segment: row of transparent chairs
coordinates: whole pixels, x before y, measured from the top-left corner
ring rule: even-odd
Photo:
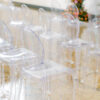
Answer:
[[[80,23],[78,19],[78,15],[77,18],[70,14],[65,14],[66,18],[64,16],[57,14],[60,16],[50,15],[43,8],[39,9],[39,16],[40,14],[39,22],[43,23],[42,25],[36,26],[38,25],[34,25],[31,23],[35,20],[31,18],[28,19],[31,19],[27,21],[27,18],[32,16],[27,16],[28,14],[30,15],[30,11],[28,7],[26,5],[22,5],[22,8],[17,8],[13,6],[7,7],[5,7],[1,5],[0,7],[4,10],[9,12],[9,16],[13,18],[9,19],[8,18],[7,24],[12,33],[9,37],[8,30],[1,28],[1,30],[5,30],[0,34],[1,36],[1,51],[0,55],[1,67],[0,71],[1,73],[1,78],[0,85],[1,83],[0,92],[0,99],[2,100],[6,98],[8,100],[18,100],[21,96],[21,100],[33,100],[33,98],[39,100],[43,99],[44,100],[57,100],[55,99],[62,100],[67,100],[65,99],[72,100],[82,100],[82,98],[85,98],[85,100],[89,100],[91,99],[83,96],[86,94],[95,95],[94,90],[93,90],[88,93],[85,91],[88,89],[81,86],[89,86],[88,82],[93,80],[89,80],[88,73],[90,76],[91,72],[87,65],[87,58],[91,59],[90,54],[88,57],[88,53],[93,55],[95,51],[91,51],[91,43],[88,42],[80,39],[79,36],[80,27]],[[58,27],[62,28],[62,30],[57,32],[54,30],[55,24]],[[75,5],[71,5],[74,11],[78,13],[78,9]],[[5,73],[5,69],[6,69],[10,70],[9,74],[6,78]],[[70,57],[66,57],[66,51],[68,51]],[[71,29],[73,26],[73,31],[72,29],[68,30],[67,26],[71,26]],[[69,63],[66,67],[61,63]],[[95,83],[95,85],[97,85],[98,81],[97,77]],[[73,52],[75,57],[75,61],[73,59]],[[5,17],[0,18],[5,21]],[[46,22],[41,21],[45,18]],[[70,32],[71,35],[70,35],[65,32]],[[94,87],[94,83],[92,87],[91,85],[90,88]],[[1,26],[5,26],[6,25],[1,24]],[[74,68],[69,68],[73,66],[74,64]],[[7,33],[7,37],[5,39],[5,37]],[[81,92],[80,94],[78,93],[77,95],[77,92]],[[23,19],[24,15],[25,19]],[[8,84],[4,84],[7,83],[8,81]],[[93,99],[90,100],[94,100],[94,97]],[[24,14],[21,13],[24,12]],[[35,33],[36,31],[37,35]],[[69,31],[72,30],[71,32]],[[43,48],[44,45],[44,50]],[[63,55],[64,57],[61,56]],[[83,55],[82,57],[80,56]],[[98,69],[98,64],[97,67]],[[8,86],[9,88],[6,87]],[[77,96],[80,95],[79,97]],[[100,99],[95,99],[98,100]]]
[[[17,100],[20,94],[20,87],[18,86],[22,86],[19,84],[21,84],[19,79],[21,76],[20,77],[22,67],[24,67],[28,68],[28,66],[34,66],[34,65],[42,62],[42,58],[40,58],[44,55],[41,54],[41,44],[39,39],[30,29],[26,28],[23,27],[25,27],[22,18],[21,20],[15,19],[19,16],[16,15],[20,12],[21,9],[20,8],[16,9],[16,7],[12,6],[8,7],[3,5],[1,5],[1,10],[3,14],[1,15],[4,16],[0,19],[5,21],[6,18],[4,18],[5,14],[5,10],[9,15],[11,14],[8,19],[7,24],[10,29],[12,33],[12,35],[9,31],[9,34],[7,29],[6,31],[6,25],[2,25],[2,22],[1,25],[1,30],[3,30],[0,35],[1,37],[1,48],[2,52],[0,54],[1,65],[0,70],[1,75],[0,82],[0,99],[3,100],[7,99],[8,100]],[[10,18],[11,16],[12,18],[12,19]],[[7,74],[7,75],[5,74],[6,72]],[[35,42],[32,41],[34,40]],[[38,61],[40,60],[41,62]],[[17,34],[18,32],[18,36]],[[15,35],[16,33],[16,37]],[[38,54],[40,53],[40,55]],[[40,57],[38,56],[42,56]],[[36,48],[33,48],[34,47]],[[16,91],[17,90],[19,91]]]
[[[1,64],[0,69],[1,74],[0,81],[0,99],[3,100],[1,99],[6,99],[10,100],[17,99],[17,98],[20,93],[20,91],[18,91],[18,95],[16,91],[18,87],[17,87],[16,83],[19,79],[21,73],[21,69],[24,67],[26,67],[26,69],[30,68],[40,63],[42,63],[42,55],[39,55],[38,57],[38,53],[35,52],[38,50],[36,50],[31,47],[32,45],[31,43],[31,46],[29,46],[29,42],[33,43],[32,42],[33,38],[34,40],[38,39],[37,40],[36,42],[35,40],[34,46],[40,46],[40,49],[39,47],[36,49],[39,49],[38,52],[41,48],[41,44],[39,44],[39,42],[40,42],[38,38],[30,29],[24,28],[23,31],[22,35],[23,35],[22,37],[23,41],[21,40],[22,45],[19,46],[21,47],[15,46],[14,47],[13,42],[9,43],[11,42],[5,41],[8,39],[9,41],[9,35],[12,35],[7,32],[9,32],[6,28],[5,23],[4,25],[2,21],[1,23],[1,27],[2,25],[1,30],[3,31],[0,31],[1,35],[1,43],[0,48],[1,46],[0,52],[1,50],[0,55],[0,66]],[[8,86],[5,85],[6,81],[8,81],[6,82],[10,84],[7,84]],[[8,75],[6,75],[7,69],[8,71]],[[26,38],[26,37],[30,40],[25,40]],[[12,40],[11,37],[10,39]],[[19,83],[20,85],[20,80]],[[38,42],[38,45],[37,43]]]
[[[39,65],[35,64],[37,63],[37,57],[36,59],[34,54],[33,56],[33,49],[37,49],[34,51],[38,51],[42,48],[36,47],[41,44],[35,44],[34,46],[30,43],[33,43],[32,39],[36,43],[37,41],[35,40],[36,36],[35,34],[35,38],[31,35],[34,35],[27,30],[29,30],[29,26],[25,23],[21,22],[22,20],[21,21],[15,20],[14,19],[8,23],[7,23],[9,28],[10,26],[13,30],[13,34],[15,33],[14,31],[17,30],[17,34],[19,32],[22,34],[16,40],[13,35],[13,41],[11,44],[14,45],[11,49],[7,51],[2,54],[0,54],[1,58],[2,65],[4,64],[8,64],[6,65],[2,67],[4,71],[4,67],[8,65],[10,70],[10,74],[11,74],[8,80],[10,80],[10,86],[8,91],[3,88],[5,87],[1,86],[1,99],[5,99],[5,98],[13,100],[13,99],[17,100],[19,96],[21,87],[21,83],[19,82],[22,80],[18,78],[20,77],[24,77],[24,74],[22,72],[24,72],[28,74],[28,68],[26,71],[27,66],[28,67],[32,67],[34,66],[38,68],[36,72],[33,67],[30,71],[37,73],[34,75],[37,75],[38,74],[37,71],[40,70],[39,75],[40,73],[45,75],[41,76],[42,81],[48,84],[48,86],[46,85],[42,86],[41,84],[40,88],[43,88],[43,90],[40,95],[39,91],[37,91],[40,96],[39,98],[41,98],[42,94],[44,99],[49,98],[47,95],[51,94],[48,92],[51,90],[45,91],[46,89],[44,88],[49,88],[48,80],[50,79],[46,78],[47,74],[46,76],[47,72],[51,74],[49,75],[52,76],[56,71],[56,74],[59,74],[59,72],[62,76],[62,73],[66,72],[66,68],[60,66],[58,69],[58,65],[53,62],[49,62],[43,63],[45,62],[39,63],[39,59],[38,58],[38,63]],[[30,91],[26,90],[25,89],[26,95],[26,99],[27,99],[31,98],[31,94],[28,93],[26,93]],[[13,10],[14,9],[16,8],[12,7],[10,8],[16,13],[18,11]],[[50,33],[44,35],[47,35],[47,39],[50,35]],[[21,30],[24,26],[26,27],[25,30]],[[47,93],[45,97],[45,94],[42,92],[44,92]],[[24,70],[22,71],[22,67],[24,67]],[[59,84],[58,82],[59,87],[60,82],[58,78]],[[3,79],[3,82],[5,82],[5,79]],[[19,13],[20,9],[20,7],[18,10]],[[7,86],[3,84],[1,81],[2,85]],[[25,50],[28,49],[32,51]],[[43,70],[43,73],[40,72]],[[35,98],[39,99],[37,97],[37,96]],[[17,16],[16,14],[13,15]],[[43,57],[42,55],[40,58]],[[59,36],[58,38],[61,36],[57,35]],[[54,35],[53,38],[55,38]],[[52,71],[48,72],[50,70]],[[4,73],[2,75],[6,73],[2,72]],[[37,76],[39,77],[41,75]],[[34,77],[38,78],[36,76]],[[64,79],[65,83],[67,80],[65,81]],[[57,92],[56,90],[55,94]],[[34,94],[33,92],[31,93]],[[32,74],[34,74],[33,72]],[[4,76],[3,78],[5,78]],[[33,76],[32,78],[34,78]],[[27,95],[29,94],[29,96]],[[55,98],[54,96],[53,98]],[[39,39],[38,40],[39,42]],[[34,47],[36,48],[33,48]],[[43,54],[43,51],[42,52]],[[2,77],[1,78],[2,80]],[[42,79],[43,78],[45,79]],[[59,97],[59,94],[58,95]]]

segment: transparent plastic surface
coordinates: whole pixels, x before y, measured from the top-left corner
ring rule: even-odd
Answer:
[[[9,69],[8,65],[6,63],[2,63],[2,61],[0,61],[0,100],[3,100],[8,99],[11,91],[9,91],[11,86],[10,87],[9,80],[11,79],[10,75],[10,71],[8,71]],[[2,54],[6,52],[11,50],[12,49],[13,49],[12,41],[13,43],[12,38],[12,37],[10,32],[6,25],[3,21],[0,21],[0,54]]]
[[[99,53],[100,51],[97,52],[97,50],[94,54],[94,51],[92,51],[87,54],[89,54],[87,58],[87,63],[88,61],[87,68],[81,70],[81,71],[80,75],[81,79],[80,81],[76,80],[74,81],[77,83],[74,83],[79,85],[76,85],[75,90],[76,90],[75,95],[75,100],[99,100],[100,98],[100,93],[99,95],[100,89],[100,70],[99,68],[100,64],[100,60],[99,60],[100,58]]]
[[[38,32],[37,33],[38,29],[38,27],[35,31],[34,29],[36,28],[35,24],[34,26],[32,22],[33,21],[36,19],[33,20],[33,15],[31,16],[30,17],[31,11],[27,6],[23,4],[21,7],[22,8],[14,7],[15,6],[10,7],[12,17],[8,25],[9,27],[9,28],[13,34],[12,33],[14,40],[14,42],[13,42],[16,47],[19,47],[22,41],[22,39],[23,37],[24,38],[23,36],[22,38],[22,32],[23,33],[22,29],[25,27],[29,28],[31,30],[37,34]],[[26,38],[26,36],[25,38],[24,41]],[[30,35],[29,36],[30,38]]]
[[[74,59],[75,58],[71,57],[75,55],[75,51],[74,53],[73,48],[78,48],[82,45],[83,45],[87,44],[83,42],[85,41],[82,41],[78,38],[80,37],[76,37],[79,35],[79,30],[80,26],[78,25],[79,23],[78,19],[77,21],[76,18],[74,16],[68,13],[69,14],[65,13],[64,16],[66,19],[67,20],[65,20],[67,24],[63,27],[66,27],[64,28],[68,30],[65,31],[68,31],[69,35],[68,34],[69,38],[68,41],[63,41],[61,42],[62,46],[61,47],[66,50],[63,50],[67,52],[65,52],[66,58],[65,56],[64,61],[65,65],[70,66],[70,64],[73,68],[74,66]]]
[[[24,48],[29,50],[33,52],[33,53],[37,55],[38,60],[38,64],[39,63],[43,62],[44,56],[44,49],[41,41],[38,36],[39,35],[36,35],[33,31],[32,32],[29,28],[25,27],[22,33],[22,39],[21,37],[22,42],[21,40],[21,46],[19,47],[24,47]]]
[[[72,7],[73,12],[77,13],[76,14],[76,16],[71,15],[71,13],[70,12],[72,11],[69,11],[69,8],[67,8],[66,12],[67,11],[70,13],[65,14],[67,13],[65,13],[62,17],[61,14],[55,14],[54,16],[54,10],[57,10],[53,8],[51,9],[52,15],[47,14],[45,19],[47,20],[46,29],[46,31],[42,34],[40,34],[40,39],[41,37],[44,45],[46,60],[47,59],[51,59],[61,63],[65,65],[67,65],[64,63],[69,62],[73,62],[69,60],[66,57],[66,49],[63,48],[65,47],[61,47],[60,44],[62,42],[66,43],[64,42],[66,41],[67,43],[69,39],[70,40],[69,42],[73,41],[73,43],[75,42],[76,44],[76,41],[81,42],[83,42],[79,40],[81,39],[78,40],[79,36],[79,29],[80,27],[78,17],[78,8],[74,5],[76,4],[71,4],[69,7]],[[58,3],[60,6],[60,1]],[[59,29],[61,30],[56,30]],[[85,44],[84,42],[83,44]],[[62,59],[61,57],[62,55]],[[57,52],[54,52],[55,51]]]
[[[6,24],[2,21],[0,21],[0,31],[1,29],[0,34],[0,38],[4,40],[9,42],[10,43],[14,42],[13,41],[13,39],[11,33],[8,28]],[[2,43],[4,41],[1,41],[1,45]]]
[[[9,80],[9,87],[8,85],[9,90],[4,89],[3,85],[4,86],[6,86],[6,85],[5,76],[2,76],[1,79],[2,84],[1,85],[1,90],[0,92],[2,93],[0,98],[2,99],[5,98],[3,99],[15,100],[19,100],[16,98],[18,98],[20,94],[20,90],[19,85],[20,87],[20,82],[21,74],[20,76],[21,70],[24,66],[26,68],[35,67],[35,65],[39,64],[43,62],[43,60],[42,60],[44,55],[41,53],[44,53],[42,45],[37,35],[35,34],[29,29],[25,27],[24,27],[21,32],[19,40],[20,41],[16,41],[20,43],[21,44],[16,43],[15,46],[14,45],[12,49],[11,47],[8,51],[0,53],[0,60],[2,67],[3,65],[2,70],[5,70],[6,65],[8,69],[7,71],[10,72],[7,75],[7,76]],[[2,71],[1,75],[5,75],[4,71],[3,73]],[[39,54],[40,52],[40,56]],[[3,83],[4,81],[5,83]],[[7,45],[8,47],[8,44]],[[4,49],[5,51],[5,48]]]
[[[8,90],[11,90],[11,85],[9,81],[10,81],[11,77],[8,77],[11,75],[7,75],[11,73],[8,71],[9,69],[9,67],[5,64],[0,63],[0,99],[3,100],[8,99],[11,91]]]
[[[10,19],[10,23],[15,24],[19,24],[17,25],[24,24],[25,24],[25,22],[23,18],[25,17],[22,12],[22,9],[20,7],[12,6],[14,5],[10,6],[9,5],[10,11],[10,13],[12,17]]]
[[[10,15],[9,22],[7,24],[12,34],[13,40],[13,44],[16,48],[17,47],[21,44],[19,42],[21,41],[20,38],[21,40],[20,35],[21,37],[22,30],[25,25],[25,23],[23,19],[22,10],[21,8],[11,5],[12,6],[8,6],[8,9],[10,9]]]
[[[27,70],[23,69],[23,74],[22,72],[23,80],[22,82],[23,86],[23,91],[25,98],[25,100],[33,100],[33,98],[39,100],[43,99],[44,100],[58,100],[56,99],[60,100],[60,99],[64,100],[69,99],[67,100],[72,100],[72,94],[73,90],[72,85],[73,87],[71,77],[70,72],[71,74],[71,70],[68,69],[63,66],[51,61],[46,61],[44,65],[38,65],[42,67],[39,68],[34,70],[35,69]]]
[[[20,91],[18,90],[20,90],[18,86],[20,86],[19,75],[17,72],[18,68],[17,70],[16,65],[14,66],[15,65],[12,66],[2,61],[1,63],[0,61],[0,99],[3,100],[14,100],[12,99],[17,100],[18,96],[20,93]]]
[[[12,48],[11,50],[4,52],[0,54],[0,59],[5,62],[7,63],[14,64],[22,64],[20,63],[25,64],[23,63],[28,64],[26,63],[30,64],[29,66],[31,65],[35,65],[39,64],[43,62],[44,54],[44,50],[42,44],[40,40],[36,34],[26,27],[25,26],[22,30],[22,33],[20,35],[19,41],[16,41],[20,43],[19,45],[15,44],[15,48]],[[25,65],[27,66],[29,65]]]
[[[87,41],[80,39],[79,35],[80,33],[80,23],[78,17],[79,12],[77,6],[74,4],[70,4],[72,5],[69,5],[66,11],[68,12],[64,15],[68,16],[70,14],[70,20],[69,20],[72,26],[74,25],[76,29],[76,32],[74,36],[75,37],[69,40],[70,41],[64,42],[63,41],[62,46],[66,48],[66,52],[67,60],[68,58],[70,62],[67,62],[66,60],[66,66],[68,67],[75,68],[75,74],[73,76],[73,85],[74,83],[73,87],[74,85],[73,90],[73,100],[78,100],[76,99],[77,95],[76,94],[77,90],[75,89],[79,88],[79,84],[81,80],[82,82],[83,76],[84,78],[86,73],[84,72],[83,74],[83,71],[88,69],[88,62],[87,60],[88,56],[88,52],[90,48],[91,44],[90,45]],[[72,15],[71,13],[72,11],[73,13]],[[71,8],[71,12],[70,10]]]
[[[5,62],[6,63],[10,63],[19,65],[23,64],[24,66],[22,67],[28,66],[29,63],[29,65],[33,63],[34,66],[36,62],[37,63],[40,63],[38,62],[39,58],[36,59],[36,56],[38,55],[36,55],[32,52],[24,48],[20,48],[16,49],[17,48],[10,50],[7,52],[0,54],[0,60]]]
[[[99,61],[100,55],[100,51],[96,51],[92,50],[94,51],[89,52],[88,60],[89,58],[88,62],[90,62],[88,64],[89,68],[88,69],[86,74],[85,72],[85,77],[83,79],[83,83],[84,85],[96,90],[99,90],[100,89],[99,85],[100,83],[99,79],[100,81],[100,72],[99,74],[100,70],[99,68],[100,62]],[[90,85],[89,83],[90,80]],[[86,80],[88,81],[85,81]]]
[[[24,48],[29,50],[41,56],[42,56],[41,51],[42,53],[41,49],[41,45],[42,45],[40,42],[39,37],[38,39],[37,35],[34,34],[34,30],[32,35],[32,31],[30,30],[32,30],[29,24],[27,24],[27,21],[29,20],[25,20],[24,22],[24,18],[22,21],[21,17],[20,18],[21,15],[20,13],[22,12],[24,8],[20,8],[12,7],[11,9],[13,17],[12,18],[9,24],[9,28],[13,34],[12,33],[13,37],[13,41],[14,39],[13,44],[16,48]],[[23,5],[21,6],[26,8],[25,9],[28,9],[27,6]],[[20,15],[20,16],[18,16],[17,18],[17,14]],[[24,16],[27,14],[23,15],[23,16],[27,17],[28,16]],[[30,31],[27,30],[29,29]]]
[[[79,38],[80,30],[80,23],[78,17],[78,13],[79,15],[78,9],[75,4],[71,4],[67,9],[68,13],[64,14],[67,15],[65,16],[69,18],[69,24],[70,22],[72,27],[74,25],[76,29],[76,32],[74,34],[74,38],[73,38],[66,42],[62,42],[62,46],[66,48],[67,50],[66,51],[67,55],[66,55],[69,60],[70,58],[70,61],[74,62],[74,64],[70,64],[70,62],[66,63],[68,64],[68,63],[73,67],[75,67],[76,65],[77,69],[80,69],[78,67],[81,65],[79,64],[80,62],[80,56],[83,55],[81,52],[85,53],[88,52],[89,46],[92,44],[90,44],[86,41],[83,40]],[[70,8],[70,6],[72,10],[75,14],[76,12],[76,15],[71,15],[70,12],[71,14]],[[84,50],[85,47],[87,49]],[[77,65],[78,63],[79,65]],[[83,48],[83,51],[82,49]]]
[[[84,74],[85,72],[83,79],[82,77],[82,81],[81,84],[85,87],[87,88],[85,89],[89,88],[89,95],[90,93],[89,97],[91,100],[95,100],[93,99],[99,100],[100,95],[98,94],[100,89],[100,68],[99,67],[100,63],[100,59],[99,61],[100,57],[100,54],[99,43],[100,45],[99,36],[100,25],[99,27],[100,22],[99,24],[100,20],[98,17],[93,20],[91,26],[93,23],[93,28],[95,32],[95,43],[91,49],[89,50],[88,57],[88,68],[87,73],[85,69]],[[92,98],[93,95],[94,98]],[[87,96],[86,100],[88,98]]]
[[[24,25],[28,27],[33,31],[38,33],[42,31],[44,28],[43,29],[42,24],[41,26],[39,22],[40,22],[41,13],[39,10],[38,13],[30,9],[27,5],[23,4],[22,3],[21,7],[11,6],[9,6],[10,10],[10,15],[13,17],[9,18],[10,20],[10,22],[9,23],[15,26],[16,25],[17,26],[21,25],[19,26],[24,26]],[[39,18],[36,17],[39,16]]]
[[[63,52],[62,53],[63,49],[62,51],[60,47],[60,42],[65,39],[65,37],[61,35],[58,33],[57,35],[56,33],[54,37],[50,36],[52,37],[46,37],[46,35],[43,36],[43,34],[39,36],[42,36],[40,38],[43,44],[45,52],[45,59],[53,60],[57,62],[61,62],[62,57],[63,55],[62,56]]]
[[[41,19],[42,15],[41,14],[42,10],[40,10],[41,8],[37,11],[39,12],[33,12],[29,7],[24,4],[22,4],[21,9],[22,7],[22,12],[24,16],[23,17],[25,23],[26,21],[26,25],[31,28],[31,30],[37,33],[37,34],[41,33],[44,29],[43,25],[42,27]],[[35,13],[35,14],[34,15],[34,13]],[[30,17],[30,15],[31,15],[31,16]],[[38,17],[37,18],[37,16],[38,16]]]
[[[99,46],[100,42],[100,38],[99,34],[100,28],[100,17],[98,16],[96,16],[91,23],[93,30],[94,28],[95,39],[95,43],[96,49],[99,49],[100,45]]]
[[[90,84],[86,84],[76,82],[77,85],[78,83],[78,88],[77,86],[76,91],[75,95],[76,95],[74,100],[99,100],[100,98],[100,93],[99,89],[91,88],[91,86],[90,86],[91,82],[94,84],[94,82],[92,82],[96,79],[94,78],[95,79],[91,81],[91,80],[92,79],[88,78],[88,76],[84,77],[87,79],[83,80],[87,83],[90,83]],[[91,78],[92,78],[96,76],[91,76]]]
[[[1,29],[0,34],[0,53],[1,53],[11,50],[13,47],[12,43],[13,43],[12,35],[11,34],[9,30],[5,24],[4,22],[0,21],[0,31]]]
[[[29,9],[27,5],[23,4],[21,5],[21,9],[23,16],[23,21],[26,22],[27,25],[31,25],[33,20],[33,17],[31,9]],[[30,15],[31,13],[31,17]]]
[[[60,42],[63,41],[67,40],[67,35],[62,32],[63,33],[59,33],[62,31],[60,30],[60,31],[56,29],[60,29],[61,29],[62,25],[62,22],[64,22],[64,18],[63,20],[61,15],[56,15],[55,17],[50,14],[46,14],[48,13],[44,10],[44,15],[45,21],[46,23],[44,24],[45,30],[44,32],[39,35],[44,47],[45,53],[45,57],[46,61],[48,59],[53,60],[57,62],[61,62],[62,57],[60,60],[60,58],[63,52],[61,51],[60,46]]]

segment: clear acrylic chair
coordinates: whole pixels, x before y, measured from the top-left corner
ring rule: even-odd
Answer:
[[[80,30],[80,23],[78,19],[78,13],[79,15],[78,9],[75,4],[73,4],[69,5],[69,6],[66,11],[68,12],[64,14],[66,15],[65,16],[66,18],[69,14],[70,16],[70,20],[69,20],[71,25],[73,26],[74,25],[76,29],[76,33],[74,33],[73,38],[66,42],[61,43],[63,44],[61,45],[67,49],[66,52],[67,50],[67,55],[66,55],[69,60],[70,58],[70,61],[74,62],[72,63],[68,62],[66,63],[68,68],[69,67],[76,69],[75,70],[75,72],[73,76],[73,85],[74,83],[73,87],[74,85],[73,90],[73,100],[78,100],[76,99],[77,95],[77,93],[76,95],[77,90],[79,87],[80,82],[83,82],[83,77],[85,77],[86,72],[85,74],[84,69],[85,71],[89,68],[87,67],[88,65],[87,66],[88,61],[86,60],[88,57],[88,52],[90,48],[91,44],[86,41],[79,38]],[[76,15],[71,14],[70,11],[70,6],[72,10],[72,13],[73,11]]]
[[[37,26],[32,23],[36,20],[32,18],[34,17],[32,13],[33,13],[27,6],[23,4],[22,6],[21,4],[21,8],[16,7],[12,6],[8,7],[10,8],[10,15],[13,17],[9,18],[10,20],[8,24],[9,28],[10,29],[13,34],[14,32],[13,36],[15,45],[17,42],[18,44],[18,40],[20,37],[19,38],[21,31],[21,30],[24,26],[31,29],[33,31],[38,34],[39,32],[43,31],[44,27],[43,29],[42,25]],[[39,13],[42,17],[42,15],[40,14],[41,12],[40,10]],[[29,15],[32,14],[32,16]]]
[[[23,69],[22,74],[22,84],[23,86],[22,91],[22,95],[24,95],[24,99],[27,100],[32,100],[33,98],[39,100],[55,100],[53,99],[62,100],[60,99],[64,100],[69,99],[67,100],[72,100],[73,85],[72,83],[71,76],[72,70],[68,69],[65,67],[52,61],[45,61],[44,64],[38,65],[37,69],[33,69],[29,70]]]
[[[42,44],[40,44],[40,40],[38,39],[37,35],[36,35],[30,30],[26,28],[24,28],[23,30],[22,28],[22,33],[20,34],[20,38],[18,42],[21,44],[19,45],[16,44],[15,47],[10,50],[9,50],[6,52],[0,53],[0,57],[1,65],[6,66],[7,66],[7,67],[9,71],[9,75],[7,77],[7,82],[4,86],[4,83],[2,83],[2,87],[1,88],[2,90],[1,99],[5,98],[4,99],[14,100],[18,100],[18,98],[20,95],[20,91],[21,87],[19,88],[20,84],[21,85],[20,81],[21,75],[21,70],[23,67],[27,69],[31,68],[31,66],[34,67],[36,67],[36,65],[42,63],[42,60],[43,54],[40,54],[44,52],[43,50],[41,53]],[[5,78],[0,78],[4,81],[2,82],[5,82],[4,79]],[[6,87],[7,85],[7,89]]]
[[[28,21],[29,21],[29,23],[31,22],[28,20],[27,21],[27,17],[26,14],[21,13],[23,12],[23,9],[26,10],[27,14],[28,12],[29,11],[27,6],[26,5],[22,5],[22,8],[14,7],[16,6],[9,6],[9,7],[11,11],[10,12],[12,13],[10,13],[12,17],[11,17],[8,25],[12,33],[13,38],[14,42],[13,40],[13,46],[14,44],[15,48],[20,48],[25,47],[27,49],[31,50],[33,52],[34,52],[33,50],[36,50],[34,51],[39,53],[36,53],[42,55],[37,51],[41,51],[40,45],[38,45],[40,40],[39,39],[32,30],[31,32],[31,29],[30,25],[29,26]],[[30,46],[30,45],[34,45],[35,46]],[[25,19],[23,18],[24,16],[25,18]],[[30,21],[32,19],[30,19],[29,17]],[[28,31],[29,29],[30,31]],[[34,34],[32,34],[33,32]],[[30,34],[27,34],[28,33]]]
[[[88,53],[88,56],[87,61],[89,62],[88,65],[89,69],[88,67],[87,73],[85,70],[85,76],[82,78],[83,82],[82,81],[78,89],[78,93],[77,92],[79,99],[83,98],[86,99],[96,100],[94,99],[99,100],[100,98],[100,93],[99,95],[100,87],[100,69],[99,67],[100,63],[100,59],[99,61],[100,57],[100,51],[99,46],[100,48],[100,44],[99,37],[100,39],[99,33],[100,29],[99,24],[100,26],[100,18],[98,17],[96,17],[91,23],[92,27],[94,30],[95,37],[93,38],[95,38],[95,42],[94,44],[90,49]],[[81,93],[79,94],[78,94],[79,92]]]
[[[21,33],[20,32],[20,30],[16,27],[18,26],[22,26],[23,24],[23,19],[22,15],[21,8],[16,7],[12,4],[8,5],[9,6],[2,4],[0,6],[0,12],[1,14],[0,19],[6,23],[11,32],[12,37],[15,38],[15,37],[18,38],[17,34]]]
[[[62,18],[62,16],[60,14],[55,16],[51,16],[53,15],[49,13],[49,14],[43,9],[41,7],[42,13],[43,11],[44,17],[46,19],[42,19],[45,20],[45,23],[43,23],[44,25],[45,31],[40,34],[39,36],[44,46],[45,52],[45,57],[46,61],[47,59],[55,61],[59,63],[61,63],[61,60],[63,58],[60,59],[61,56],[62,58],[63,52],[60,48],[60,45],[59,45],[61,41],[63,41],[67,40],[68,36],[67,38],[67,34],[62,31],[62,23],[66,23],[63,21],[66,19]]]
[[[16,62],[18,64],[19,61],[19,64],[25,60],[29,61],[29,64],[32,63],[35,65],[39,63],[42,63],[43,62],[42,58],[44,57],[44,50],[41,42],[37,35],[32,31],[28,28],[26,27],[24,27],[21,32],[19,40],[17,42],[19,43],[16,43],[12,49],[7,51],[7,52],[0,54],[2,59],[6,60],[5,61],[10,63],[11,60],[13,64],[14,63]],[[26,57],[28,59],[25,59],[25,55]],[[12,58],[15,57],[15,59]],[[26,63],[25,63],[26,65],[28,64]]]
[[[71,17],[69,18],[69,22],[73,28],[73,26],[74,26],[76,30],[77,31],[73,31],[76,32],[72,34],[72,36],[69,41],[65,42],[62,42],[62,45],[66,47],[64,48],[68,48],[69,50],[67,51],[72,51],[72,54],[69,53],[69,57],[70,55],[72,60],[73,57],[71,56],[74,56],[74,59],[72,61],[78,64],[80,61],[81,51],[85,50],[86,48],[87,50],[85,51],[88,51],[89,44],[90,45],[87,41],[80,39],[79,35],[80,33],[80,23],[78,19],[78,12],[79,14],[78,9],[75,4],[71,4],[71,6],[70,4],[68,9],[66,10],[69,12],[64,14],[66,18]],[[70,13],[69,8],[71,7],[72,8],[72,12],[76,13],[77,16],[75,16],[71,14]],[[75,65],[77,67],[81,65]],[[83,49],[83,50],[80,49],[84,48]],[[75,58],[78,57],[80,58]]]

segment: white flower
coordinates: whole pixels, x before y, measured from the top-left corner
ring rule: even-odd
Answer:
[[[96,15],[100,15],[100,0],[84,0],[84,1],[83,5],[86,11],[90,14]]]

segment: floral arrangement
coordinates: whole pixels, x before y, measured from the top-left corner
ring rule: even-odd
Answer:
[[[84,9],[82,5],[83,5],[84,0],[72,0],[76,5],[79,11],[79,19],[82,21],[88,21],[88,15],[86,11],[84,11]]]
[[[84,11],[84,9],[82,5],[83,5],[84,0],[70,0],[70,4],[71,3],[73,2],[76,6],[76,8],[77,6],[76,10],[72,8],[74,7],[72,6],[68,6],[70,7],[66,10],[65,10],[63,14],[68,13],[72,14],[74,17],[78,17],[80,21],[84,21],[87,22],[88,20],[88,15],[86,11]],[[77,12],[77,8],[78,8],[79,13]]]

